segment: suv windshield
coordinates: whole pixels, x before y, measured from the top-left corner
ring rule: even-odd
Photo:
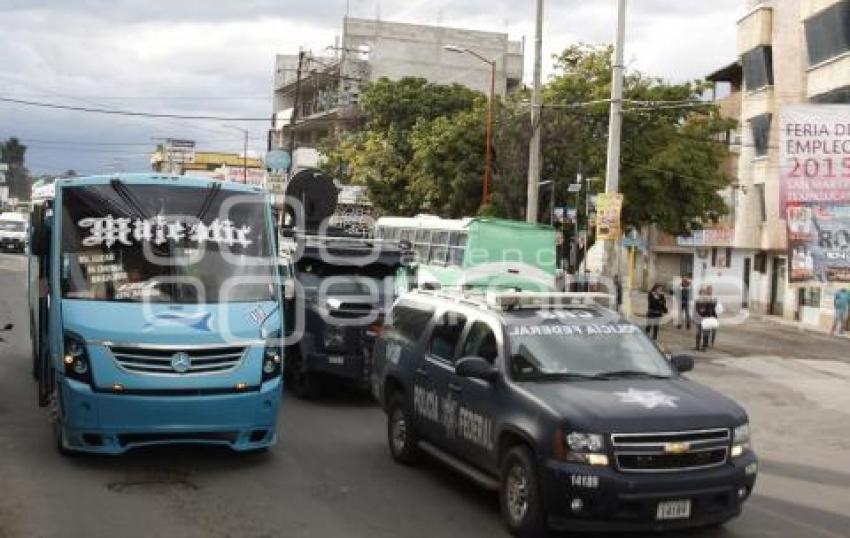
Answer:
[[[0,221],[0,231],[13,232],[25,232],[25,223],[18,221]]]
[[[274,270],[269,239],[265,197],[261,195],[173,185],[129,185],[121,184],[72,187],[63,189],[62,228],[62,293],[65,298],[107,301],[175,303],[189,304],[206,303],[273,301],[275,296],[272,281]]]
[[[615,323],[594,319],[592,315],[580,322],[557,319],[541,319],[537,316],[521,316],[510,321],[507,330],[511,353],[511,372],[516,380],[604,378],[633,376],[638,377],[671,377],[674,373],[665,357],[637,326],[627,323]]]

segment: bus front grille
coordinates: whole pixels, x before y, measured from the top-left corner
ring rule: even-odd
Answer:
[[[128,347],[112,346],[110,350],[118,365],[127,372],[164,375],[191,375],[220,373],[234,369],[242,361],[246,348],[242,346],[227,346],[198,349],[151,347]]]

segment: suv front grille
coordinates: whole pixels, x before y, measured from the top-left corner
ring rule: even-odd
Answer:
[[[729,429],[706,430],[666,433],[611,434],[614,457],[618,470],[626,472],[666,472],[704,469],[723,465],[727,461],[731,434]]]
[[[227,346],[198,349],[147,347],[128,347],[112,346],[110,350],[119,366],[127,371],[138,373],[169,375],[190,375],[195,374],[218,373],[233,369],[241,362],[246,348],[242,346]],[[187,354],[190,359],[190,365],[186,371],[178,373],[172,365],[172,360],[176,354],[183,352]]]

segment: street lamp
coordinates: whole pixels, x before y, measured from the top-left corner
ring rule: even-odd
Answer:
[[[247,171],[248,167],[247,160],[247,155],[249,139],[249,135],[250,131],[247,129],[233,125],[225,124],[221,126],[223,127],[237,130],[243,133],[244,137],[243,164],[243,183],[247,185]]]
[[[455,45],[443,45],[445,51],[462,54],[468,54],[489,65],[491,69],[490,91],[488,103],[486,126],[485,170],[483,184],[482,205],[487,204],[489,199],[489,188],[492,172],[492,153],[493,131],[493,115],[495,96],[496,60],[492,60],[487,58],[473,50]]]

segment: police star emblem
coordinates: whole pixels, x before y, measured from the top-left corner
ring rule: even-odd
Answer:
[[[667,407],[676,408],[679,398],[674,396],[668,395],[660,391],[655,390],[651,391],[644,391],[632,388],[625,392],[616,392],[615,395],[619,397],[622,403],[627,404],[636,404],[641,405],[648,409],[654,409],[660,407]]]

